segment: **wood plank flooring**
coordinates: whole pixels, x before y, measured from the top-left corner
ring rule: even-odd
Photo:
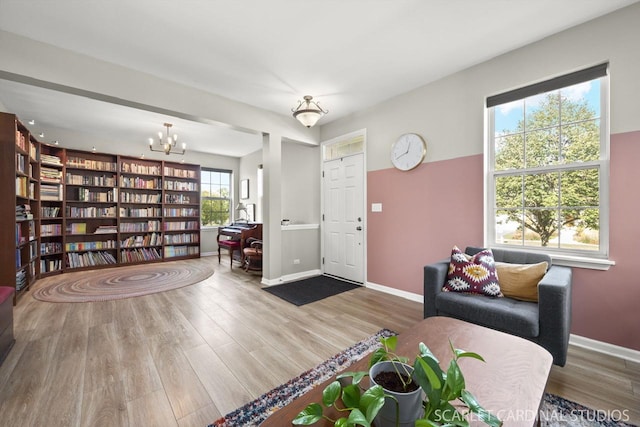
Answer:
[[[14,309],[16,344],[0,369],[0,421],[5,426],[203,426],[318,364],[347,347],[385,327],[400,332],[423,318],[421,304],[368,289],[361,288],[308,305],[297,307],[261,290],[258,276],[247,274],[222,262],[212,277],[198,284],[159,294],[123,300],[93,303],[55,304],[36,301],[27,294]],[[572,347],[566,368],[553,368],[547,390],[598,410],[627,409],[633,423],[640,424],[640,368],[637,364]],[[200,261],[218,263],[212,256]]]

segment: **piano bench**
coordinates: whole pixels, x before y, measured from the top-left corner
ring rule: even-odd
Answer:
[[[230,265],[232,269],[233,262],[233,255],[234,251],[240,251],[241,247],[240,241],[236,240],[219,240],[218,243],[218,254],[219,264],[221,261],[221,249],[225,249],[229,251],[230,259]]]

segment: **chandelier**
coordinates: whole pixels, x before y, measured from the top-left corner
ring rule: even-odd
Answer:
[[[163,140],[163,133],[158,131],[159,148],[154,147],[154,138],[149,138],[149,149],[152,151],[163,152],[167,155],[172,154],[177,154],[184,155],[186,150],[186,143],[181,143],[181,152],[177,147],[177,140],[178,136],[176,134],[170,135],[170,129],[173,125],[170,123],[164,123],[163,127],[166,127],[166,134]]]
[[[318,120],[324,115],[328,113],[328,111],[321,108],[316,102],[312,101],[313,97],[308,95],[304,96],[304,101],[300,101],[296,108],[292,108],[293,116],[295,118],[301,123],[305,126],[309,128],[315,125]]]

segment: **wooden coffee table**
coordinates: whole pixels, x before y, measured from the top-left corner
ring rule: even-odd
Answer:
[[[396,353],[413,359],[417,354],[418,344],[423,341],[441,362],[441,366],[446,369],[452,356],[448,340],[457,348],[478,353],[485,359],[486,363],[473,359],[464,358],[459,361],[463,373],[465,377],[467,389],[475,396],[483,407],[499,417],[504,422],[504,426],[534,426],[552,364],[552,356],[544,349],[536,344],[521,338],[455,319],[444,317],[432,317],[426,319],[399,335]],[[296,415],[312,402],[321,402],[322,391],[332,378],[294,401],[289,405],[275,412],[260,425],[264,427],[275,427],[290,426]],[[349,371],[367,370],[368,356],[348,367]],[[314,426],[331,426],[327,420],[318,421]],[[335,413],[330,415],[334,420],[339,417]],[[485,425],[476,420],[472,425]]]

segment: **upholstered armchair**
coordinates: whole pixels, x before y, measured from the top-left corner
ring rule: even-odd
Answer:
[[[424,266],[424,317],[439,316],[452,317],[522,337],[537,343],[549,351],[553,355],[554,364],[564,366],[566,361],[571,321],[571,304],[572,270],[568,267],[553,265],[549,256],[538,253],[499,249],[492,249],[495,261],[512,264],[534,264],[547,261],[548,268],[537,286],[537,302],[521,300],[509,297],[496,297],[460,292],[444,292],[443,288],[449,271],[449,260],[445,260]],[[466,247],[465,254],[474,255],[484,248]]]

